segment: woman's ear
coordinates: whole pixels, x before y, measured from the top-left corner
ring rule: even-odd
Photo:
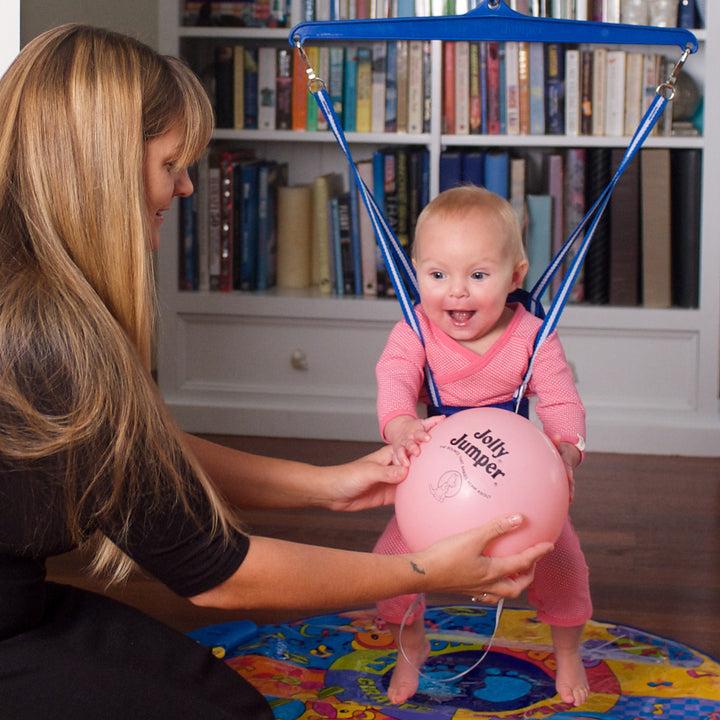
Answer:
[[[524,259],[517,263],[513,271],[512,280],[513,290],[520,288],[523,284],[529,268],[529,263],[527,259]]]

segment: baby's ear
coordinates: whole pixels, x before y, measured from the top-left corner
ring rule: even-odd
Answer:
[[[524,259],[517,263],[513,271],[512,281],[515,289],[522,287],[529,268],[529,263],[527,259]]]

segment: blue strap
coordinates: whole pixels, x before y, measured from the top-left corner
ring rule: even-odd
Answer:
[[[653,128],[667,103],[667,99],[659,90],[644,115],[627,148],[620,164],[609,184],[597,199],[575,230],[570,235],[527,297],[523,296],[527,310],[544,319],[535,341],[533,351],[524,377],[513,398],[515,412],[519,411],[531,377],[538,349],[555,329],[580,271],[594,233],[618,180]],[[369,214],[382,256],[406,320],[424,346],[424,339],[414,307],[419,301],[419,292],[415,272],[405,252],[372,194],[361,177],[353,159],[344,132],[322,81],[318,80],[300,44],[297,45],[306,63],[310,89],[339,145],[348,161],[358,189]],[[553,277],[561,267],[565,258],[581,236],[584,230],[585,234],[545,315],[540,300]],[[436,409],[442,405],[431,368],[426,364],[426,382],[431,402]],[[673,80],[684,59],[684,57],[675,69]]]
[[[586,232],[555,294],[535,340],[533,352],[524,378],[515,395],[515,399],[519,401],[524,395],[531,376],[538,349],[556,328],[571,291],[576,281],[598,224],[609,201],[613,190],[619,179],[651,131],[667,104],[667,99],[659,91],[649,106],[633,136],[613,177],[579,224],[565,242],[530,292],[530,304],[536,314],[540,304],[540,299],[547,289],[553,277],[561,267],[565,258],[585,230]]]

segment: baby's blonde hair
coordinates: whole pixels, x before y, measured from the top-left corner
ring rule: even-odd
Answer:
[[[508,247],[515,264],[527,259],[519,220],[513,206],[503,197],[485,188],[472,185],[462,185],[444,191],[434,198],[422,211],[418,217],[415,230],[415,240],[412,250],[413,258],[416,258],[416,250],[423,224],[431,217],[440,215],[448,219],[459,218],[472,211],[485,212],[495,217],[503,228]]]

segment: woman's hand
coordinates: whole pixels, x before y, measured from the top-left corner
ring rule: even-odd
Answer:
[[[316,468],[328,496],[323,506],[336,511],[357,511],[394,503],[396,485],[407,476],[407,468],[392,463],[392,450],[389,445],[382,448],[368,455],[343,465]]]
[[[505,557],[488,557],[482,554],[486,546],[497,538],[522,526],[523,518],[518,515],[497,518],[482,526],[439,541],[417,554],[418,558],[415,562],[419,570],[425,573],[433,586],[428,591],[446,592],[464,594],[494,602],[501,597],[518,597],[533,580],[535,563],[554,547],[551,543],[540,543],[518,554]]]

